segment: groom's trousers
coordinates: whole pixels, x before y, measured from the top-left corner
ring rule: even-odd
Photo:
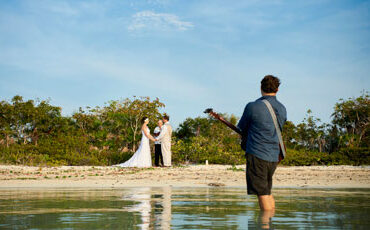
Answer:
[[[161,144],[155,144],[155,166],[159,166],[159,162],[161,161],[161,165],[163,166],[164,165],[163,161],[163,157],[161,148]]]

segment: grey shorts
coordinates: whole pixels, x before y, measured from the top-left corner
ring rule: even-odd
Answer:
[[[258,158],[252,154],[247,154],[246,159],[247,157],[246,170],[247,190],[248,194],[252,194],[260,196],[261,195],[270,195],[272,186],[272,178],[277,166],[278,162],[269,162]]]

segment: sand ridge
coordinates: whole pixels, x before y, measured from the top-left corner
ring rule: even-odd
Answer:
[[[0,188],[108,188],[132,187],[141,186],[185,186],[192,187],[215,186],[232,186],[241,187],[246,185],[245,178],[245,165],[234,166],[228,165],[200,165],[178,166],[162,168],[123,168],[108,166],[71,166],[49,167],[38,167],[11,165],[0,165]],[[336,188],[370,188],[370,166],[295,166],[287,167],[279,166],[274,176],[274,187],[279,187]]]

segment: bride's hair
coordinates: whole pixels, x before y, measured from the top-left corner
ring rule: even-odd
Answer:
[[[142,124],[144,124],[145,120],[149,118],[147,117],[143,117],[141,121],[142,121]]]

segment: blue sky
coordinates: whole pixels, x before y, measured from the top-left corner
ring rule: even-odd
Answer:
[[[33,0],[13,1],[0,0],[0,100],[10,100],[16,93],[28,99],[51,99],[51,104],[62,106],[64,115],[70,115],[80,107],[89,106],[103,106],[105,102],[135,96],[157,97],[167,105],[163,112],[167,112],[175,126],[188,117],[205,116],[201,113],[205,108],[212,107],[217,111],[240,116],[246,103],[260,97],[260,81],[265,74],[273,74],[281,78],[282,84],[277,98],[286,105],[289,119],[296,123],[301,122],[309,109],[325,122],[330,122],[334,104],[341,98],[358,97],[362,90],[370,90],[370,1],[314,0],[309,1],[259,0],[234,1],[170,0],[97,1]]]

